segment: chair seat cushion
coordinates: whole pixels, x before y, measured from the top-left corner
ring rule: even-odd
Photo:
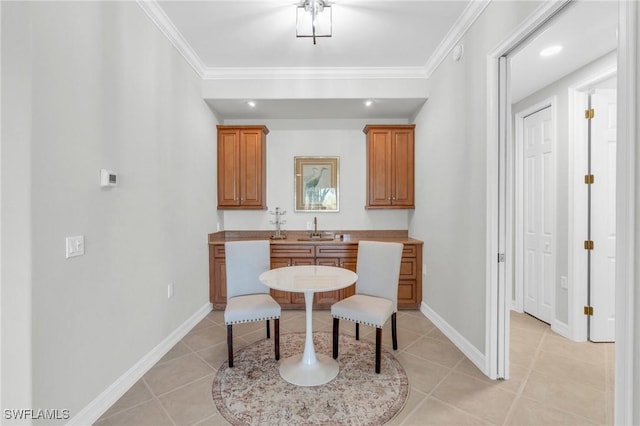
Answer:
[[[225,325],[240,323],[251,322],[279,318],[281,315],[281,306],[268,294],[253,294],[249,295],[237,296],[228,299],[224,314]]]
[[[385,323],[394,312],[392,301],[384,298],[377,297],[360,294],[356,294],[333,304],[331,307],[331,315],[335,318],[352,321],[371,326],[382,328]]]

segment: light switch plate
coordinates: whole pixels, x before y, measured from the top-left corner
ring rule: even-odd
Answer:
[[[85,254],[84,243],[84,236],[75,236],[71,237],[66,237],[66,258],[69,258],[83,255]]]

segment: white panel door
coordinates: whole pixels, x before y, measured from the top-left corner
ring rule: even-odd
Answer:
[[[591,253],[591,305],[594,309],[594,314],[590,319],[590,340],[598,342],[607,341],[614,341],[615,331],[615,296],[616,196],[616,89],[596,89],[591,96],[591,104],[595,112],[591,124],[591,166],[595,181],[591,188],[591,238],[594,242],[594,249]]]
[[[553,317],[555,294],[555,159],[554,148],[555,144],[551,108],[548,107],[524,118],[524,124],[524,253],[523,263],[524,267],[523,287],[524,297],[524,311],[550,324]]]

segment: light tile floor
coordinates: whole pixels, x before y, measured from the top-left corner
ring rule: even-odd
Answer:
[[[613,425],[613,392],[614,344],[574,343],[553,333],[547,325],[525,314],[511,313],[511,379],[504,381],[489,381],[420,311],[401,311],[398,315],[399,350],[394,353],[408,373],[410,388],[407,404],[390,424],[397,425],[456,425],[479,424],[502,425]],[[226,360],[226,332],[221,311],[213,311],[178,343],[119,400],[99,420],[95,425],[228,425],[225,419],[218,414],[211,396],[211,385],[216,371]],[[265,337],[264,322],[234,326],[235,350]],[[304,311],[282,311],[281,333],[304,331]],[[331,332],[331,319],[329,311],[314,311],[314,330]],[[362,326],[360,338],[373,340],[375,335],[372,328]],[[391,350],[390,326],[384,326],[383,343]],[[353,325],[342,321],[341,332],[353,334]]]

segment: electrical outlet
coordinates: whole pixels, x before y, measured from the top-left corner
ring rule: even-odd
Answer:
[[[169,283],[167,289],[167,298],[169,299],[173,297],[174,293],[174,285],[173,283]]]
[[[313,222],[307,222],[306,225],[307,230],[311,230],[315,229],[313,227]]]
[[[422,274],[426,276],[426,264],[423,263],[422,266]]]

